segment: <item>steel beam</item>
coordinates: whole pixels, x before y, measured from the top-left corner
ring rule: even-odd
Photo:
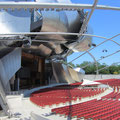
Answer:
[[[64,10],[65,9],[70,9],[68,10],[77,9],[75,10],[82,9],[92,9],[93,7],[93,5],[91,4],[72,4],[58,3],[46,3],[32,2],[0,2],[0,9],[6,9],[10,8],[15,9],[15,8],[19,9],[23,8],[26,9],[30,8],[31,9],[35,9],[33,8],[40,9],[47,8],[50,9],[48,8],[56,9],[54,8],[59,8]],[[111,10],[120,10],[120,7],[115,7],[102,5],[98,5],[97,4],[96,9]]]
[[[0,38],[2,38],[2,36],[6,36],[10,35],[9,36],[11,35],[12,38],[14,34],[16,36],[20,36],[20,35],[24,37],[25,34],[26,36],[29,35],[73,35],[71,36],[76,35],[74,36],[79,35],[88,36],[101,38],[104,39],[108,39],[105,37],[96,35],[88,34],[74,33],[60,32],[15,32],[11,33],[0,33]],[[8,37],[4,37],[6,38]],[[9,37],[9,38],[10,38],[11,37]]]

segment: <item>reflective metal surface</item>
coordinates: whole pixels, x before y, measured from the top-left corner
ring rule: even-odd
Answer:
[[[0,27],[3,29],[0,29],[0,33],[4,33],[21,32],[31,32],[29,31],[36,32],[56,32],[79,33],[80,30],[83,23],[84,17],[84,13],[81,9],[81,11],[73,10],[75,11],[62,10],[62,11],[55,9],[50,11],[46,9],[44,10],[35,10],[31,11],[27,9],[28,10],[20,9],[21,10],[15,9],[14,11],[9,9],[7,11],[3,10],[0,13]],[[69,49],[76,52],[80,51],[84,51],[88,49],[91,45],[91,37],[80,37],[73,35],[36,35],[32,36],[27,36],[29,37],[28,39],[31,39],[38,40],[38,42],[34,41],[36,42],[33,41],[30,48],[25,49],[23,45],[23,50],[27,51],[25,52],[30,52],[38,55],[45,56],[62,55],[66,54]],[[36,0],[35,2],[43,3],[64,3],[71,4],[71,1],[69,0]],[[14,42],[10,42],[6,41],[8,42],[3,42],[1,43],[5,43],[6,46],[17,46],[22,47],[20,46],[24,43],[21,43],[21,45],[17,44]],[[56,43],[52,41],[54,40],[63,41],[67,41],[64,43]],[[3,1],[12,1],[21,2],[21,0],[2,0]],[[38,47],[42,45],[45,49],[45,52],[42,52],[42,55],[40,51],[43,51],[43,47]],[[42,40],[47,40],[50,42],[39,42]],[[14,37],[12,36],[0,36],[1,37],[5,38],[6,37]],[[32,1],[34,2],[33,0],[22,0],[28,2],[28,1]],[[24,36],[18,36],[20,37],[24,39]],[[30,40],[28,40],[29,43]],[[16,44],[15,45],[11,45],[14,44]],[[79,44],[78,42],[79,40]]]
[[[19,10],[15,9],[14,11],[10,9],[6,10],[8,11],[4,10],[1,10],[0,13],[0,24],[1,30],[0,28],[0,33],[5,33],[20,32],[28,32],[30,29],[30,18],[31,14],[30,14],[29,10],[26,10],[26,11],[23,9]],[[3,1],[14,1],[12,0],[1,0],[0,2]],[[25,1],[27,0],[23,0],[21,1]],[[15,0],[16,2],[18,1],[16,0]]]
[[[58,62],[52,62],[53,74],[57,83],[70,83],[81,82],[84,76],[84,72],[80,71],[78,72],[71,68],[65,65]]]

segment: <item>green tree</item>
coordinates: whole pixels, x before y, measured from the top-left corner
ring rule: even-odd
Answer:
[[[86,74],[96,74],[97,67],[96,69],[96,63],[88,61],[84,61],[84,62],[80,64],[76,64],[76,66],[72,63],[67,63],[66,61],[62,61],[62,63],[67,65],[73,68],[78,67],[83,68]],[[98,69],[98,70],[101,69],[99,72],[99,74],[120,74],[120,65],[116,64],[111,64],[113,65],[109,66],[106,64],[105,63],[101,64],[98,62],[97,61]],[[102,69],[103,68],[105,69]]]
[[[99,72],[99,74],[109,74],[109,66],[107,64],[103,63],[104,64],[100,64],[98,68],[101,69],[103,70],[101,70]],[[106,68],[104,69],[101,68]]]
[[[96,72],[96,67],[95,63],[89,62],[90,61],[85,61],[79,65],[78,64],[75,66],[83,68],[86,74],[95,74],[96,73],[95,70]]]
[[[114,74],[114,72],[118,72],[119,71],[119,67],[116,65],[111,65],[109,68],[109,70],[110,74]]]

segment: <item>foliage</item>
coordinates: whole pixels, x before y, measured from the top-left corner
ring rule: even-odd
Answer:
[[[118,74],[118,72],[113,72],[113,74]]]
[[[120,74],[120,65],[114,64],[113,64],[110,66],[109,66],[106,64],[105,63],[101,64],[97,62],[98,68],[99,71],[100,69],[99,74]],[[83,63],[75,65],[77,66],[75,67],[80,67],[84,69],[86,74],[96,74],[97,69],[96,68],[96,64],[94,62],[84,61]],[[103,68],[105,69],[102,69]]]
[[[83,63],[74,65],[73,63],[67,63],[66,61],[62,61],[62,63],[69,66],[73,68],[78,67],[83,68],[86,74],[96,74],[97,68],[96,67],[96,63],[88,61],[84,61]],[[99,74],[120,74],[120,65],[116,64],[113,64],[109,66],[106,64],[105,63],[101,64],[98,62],[97,61],[98,69],[99,71],[100,69]]]

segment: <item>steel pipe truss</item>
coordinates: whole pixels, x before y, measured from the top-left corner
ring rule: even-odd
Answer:
[[[0,9],[4,9],[7,10],[9,8],[13,10],[16,8],[19,9],[25,8],[23,9],[29,9],[33,10],[33,9],[48,10],[46,11],[51,10],[55,10],[53,9],[58,10],[73,10],[88,9],[92,9],[93,7],[93,5],[91,4],[73,4],[57,3],[50,3],[52,4],[47,3],[31,2],[0,2]],[[96,9],[109,10],[120,10],[120,7],[115,7],[102,5],[98,5],[97,4]]]
[[[85,68],[90,65],[95,63],[96,64],[96,71],[95,70],[96,74],[99,74],[99,71],[100,71],[106,68],[106,67],[105,68],[102,68],[100,70],[98,68],[97,62],[98,62],[108,57],[113,56],[114,54],[116,54],[120,52],[120,50],[117,51],[108,55],[103,57],[103,58],[96,60],[95,57],[92,54],[91,55],[89,51],[90,51],[103,44],[108,41],[111,41],[117,45],[120,46],[120,44],[119,43],[113,40],[113,38],[116,38],[116,37],[120,36],[120,34],[118,34],[108,39],[106,38],[101,37],[102,38],[107,40],[105,40],[96,46],[96,47],[92,48],[80,55],[80,56],[77,57],[71,61],[69,63],[73,62],[74,61],[81,57],[81,56],[85,55],[87,52],[93,58],[94,62],[93,63],[90,63],[84,66],[84,67],[82,67],[83,70]],[[97,37],[96,35],[95,37]],[[99,36],[100,37],[100,36]]]

